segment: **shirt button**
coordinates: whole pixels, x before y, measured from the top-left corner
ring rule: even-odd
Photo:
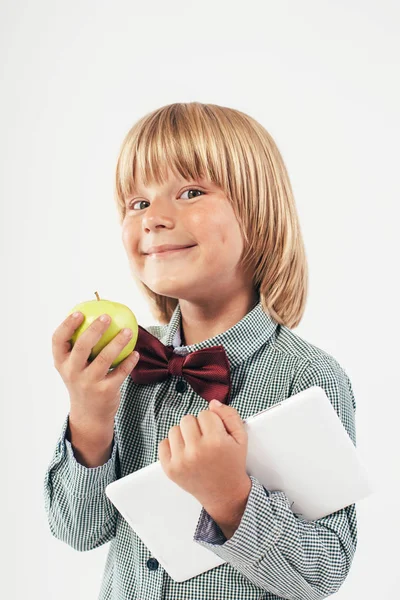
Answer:
[[[149,558],[147,562],[147,566],[149,570],[155,570],[158,568],[159,564],[157,560],[158,559],[153,558]]]
[[[182,393],[186,391],[187,389],[187,383],[183,380],[181,380],[176,383],[176,391],[180,393]]]

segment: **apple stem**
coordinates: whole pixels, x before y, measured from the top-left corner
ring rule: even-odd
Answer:
[[[95,294],[97,298],[98,302],[100,299],[100,298],[97,291],[96,290]]]

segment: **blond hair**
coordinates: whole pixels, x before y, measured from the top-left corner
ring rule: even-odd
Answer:
[[[115,196],[121,225],[125,216],[127,197],[131,195],[135,176],[139,171],[146,186],[155,181],[160,185],[165,181],[167,168],[187,179],[195,179],[204,176],[219,186],[224,192],[231,204],[241,229],[244,241],[244,251],[241,258],[242,266],[254,273],[253,284],[259,294],[263,309],[278,323],[294,329],[298,324],[304,312],[308,283],[308,266],[292,189],[285,165],[276,144],[264,127],[251,117],[237,110],[213,104],[191,102],[170,104],[148,114],[135,123],[123,140],[117,163]],[[168,324],[179,300],[155,293],[135,277],[138,286],[149,302],[152,314],[161,323]]]

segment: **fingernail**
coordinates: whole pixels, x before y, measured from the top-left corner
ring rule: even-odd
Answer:
[[[215,399],[211,402],[213,402],[215,406],[219,406],[223,404],[219,401]]]

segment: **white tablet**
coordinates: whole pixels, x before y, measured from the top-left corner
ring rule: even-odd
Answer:
[[[324,390],[315,385],[243,421],[248,433],[247,473],[255,477],[270,492],[277,490],[285,492],[291,503],[291,510],[306,520],[316,520],[361,500],[375,491],[359,454]],[[192,540],[203,507],[194,497],[169,479],[163,471],[160,460],[109,484],[105,490],[107,496],[171,577],[179,583],[227,562]]]

